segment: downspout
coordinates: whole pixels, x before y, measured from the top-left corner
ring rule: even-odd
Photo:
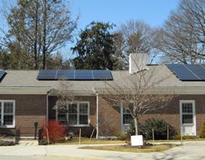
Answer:
[[[97,92],[96,95],[96,139],[99,139],[99,96]]]
[[[51,90],[47,92],[46,99],[46,120],[48,124],[49,118],[49,112],[48,114],[49,110],[49,103],[48,105],[49,101],[48,98],[51,94],[53,90],[52,88]]]
[[[99,139],[99,95],[96,90],[97,89],[93,88],[93,92],[95,93],[96,97],[96,139]]]

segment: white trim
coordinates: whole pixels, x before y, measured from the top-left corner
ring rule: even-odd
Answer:
[[[0,128],[15,128],[15,123],[16,125],[15,118],[15,111],[16,107],[15,104],[15,100],[0,100],[1,106],[1,112],[0,110],[1,114],[3,120],[4,114],[4,104],[5,102],[12,103],[13,103],[13,114],[12,112],[13,118],[13,125],[1,125],[0,123]]]
[[[183,130],[183,126],[187,126],[192,125],[192,124],[182,124],[182,104],[185,103],[192,103],[193,113],[192,112],[193,115],[193,135],[196,136],[196,119],[195,104],[195,100],[180,100],[180,130],[182,135],[184,135]]]

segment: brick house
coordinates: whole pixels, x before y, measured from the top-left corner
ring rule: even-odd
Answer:
[[[68,104],[69,112],[56,111],[55,106],[57,99],[56,90],[58,90],[60,81],[47,79],[39,80],[39,71],[24,71],[18,70],[16,71],[9,70],[5,71],[1,71],[2,75],[0,81],[0,131],[6,130],[19,129],[21,137],[34,138],[34,123],[38,122],[39,129],[47,120],[54,119],[58,119],[63,124],[68,122],[70,126],[69,128],[70,132],[78,133],[80,127],[82,130],[82,134],[85,135],[90,136],[93,130],[95,129],[96,134],[100,136],[110,136],[124,131],[129,122],[130,114],[125,110],[123,110],[123,106],[115,107],[110,106],[101,95],[100,91],[106,87],[105,82],[101,80],[89,79],[74,80],[64,82],[71,84],[70,89],[75,92],[77,101],[72,104]],[[172,67],[175,65],[170,66],[164,65],[152,65],[148,66],[142,65],[148,71],[155,69],[154,79],[161,77],[167,77],[158,86],[158,92],[161,94],[171,94],[171,92],[177,95],[172,100],[164,110],[148,113],[142,117],[141,122],[150,117],[157,117],[163,119],[175,128],[178,133],[189,135],[197,135],[202,124],[205,120],[205,82],[201,79],[194,80],[184,75],[190,75],[183,71],[183,75]],[[117,81],[123,84],[125,79],[135,74],[136,67],[133,65],[132,58],[130,58],[130,66],[129,71],[111,71],[112,80],[108,83],[113,83]],[[143,59],[140,63],[144,63]],[[191,73],[194,75],[196,79],[195,73]],[[184,65],[179,65],[179,68]],[[204,78],[205,76],[205,69],[204,71]]]

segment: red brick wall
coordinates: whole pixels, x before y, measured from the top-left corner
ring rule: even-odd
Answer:
[[[196,120],[196,125],[197,135],[203,122],[205,122],[205,95],[179,95],[181,96],[176,96],[168,105],[166,108],[159,110],[151,112],[153,113],[148,113],[144,115],[140,118],[140,122],[142,123],[147,119],[153,117],[165,120],[168,124],[172,125],[179,134],[180,132],[180,112],[179,101],[182,100],[195,100]],[[119,132],[121,131],[120,120],[120,107],[116,108],[114,108],[110,106],[101,98],[100,98],[99,102],[100,107],[99,112],[100,110],[100,119],[105,122],[105,121],[115,130],[111,132],[113,133]],[[102,132],[101,130],[100,133]]]
[[[46,95],[0,95],[0,100],[16,100],[16,128],[20,128],[21,136],[34,136],[34,122],[38,122],[40,127],[45,122],[46,118]],[[205,97],[204,95],[182,95],[174,98],[170,104],[164,109],[160,111],[156,111],[145,115],[141,118],[141,122],[145,121],[148,117],[157,117],[163,119],[173,126],[180,133],[180,123],[179,104],[179,100],[195,100],[196,106],[196,110],[197,134],[203,122],[205,122],[205,105],[204,101]],[[99,123],[100,135],[112,135],[116,133],[121,131],[120,114],[120,107],[112,107],[101,97],[99,97]],[[91,136],[90,135],[96,123],[96,96],[83,96],[76,98],[80,101],[90,101],[90,127],[81,127],[83,135]],[[55,111],[53,108],[57,99],[56,97],[50,96],[49,99],[49,119],[55,118]],[[79,128],[74,127],[70,127],[70,131],[78,134]]]
[[[46,120],[46,95],[0,95],[0,100],[15,100],[16,107],[15,110],[15,116],[16,128],[19,129],[20,129],[20,135],[23,136],[32,136],[33,138],[35,129],[34,126],[34,122],[38,122],[39,125],[37,126],[41,127]]]

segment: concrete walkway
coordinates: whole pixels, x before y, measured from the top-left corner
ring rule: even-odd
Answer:
[[[92,150],[78,149],[79,146],[75,145],[53,145],[47,146],[27,145],[20,145],[8,147],[0,147],[0,156],[41,156],[52,157],[56,156],[65,157],[70,157],[67,159],[88,160],[104,160],[102,159],[111,160],[205,160],[205,142],[185,142],[183,146],[177,147],[174,148],[163,152],[147,153],[130,153],[124,152],[104,151]],[[80,146],[84,146],[86,145],[82,145]]]

